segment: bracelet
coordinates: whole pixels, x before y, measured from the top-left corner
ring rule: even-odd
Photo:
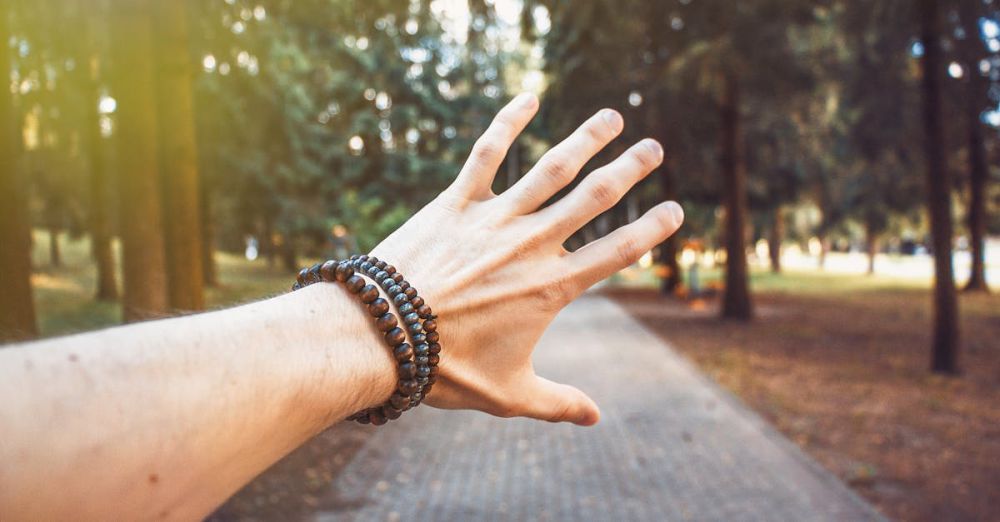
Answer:
[[[396,361],[399,378],[396,390],[385,404],[357,412],[346,418],[364,424],[380,425],[400,417],[403,412],[420,404],[436,380],[440,358],[439,336],[436,330],[436,317],[415,290],[394,267],[373,257],[354,255],[347,261],[331,260],[302,269],[292,287],[293,291],[318,282],[340,282],[351,293],[357,295],[373,317]],[[403,318],[402,323],[390,310],[390,302],[379,296],[379,289],[373,284],[366,284],[363,276],[371,277],[386,291],[394,306]],[[408,332],[415,346],[406,343]]]
[[[413,342],[414,360],[417,367],[417,380],[422,389],[412,396],[413,407],[419,405],[429,392],[437,377],[440,352],[439,335],[436,330],[436,318],[431,309],[418,294],[417,290],[391,265],[372,256],[356,255],[350,258],[355,269],[367,274],[377,281],[388,294],[398,312],[404,319],[405,327]]]

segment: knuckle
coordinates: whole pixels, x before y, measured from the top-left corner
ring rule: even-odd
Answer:
[[[636,262],[644,252],[636,238],[632,237],[627,237],[616,246],[616,253],[620,266],[629,266]]]
[[[543,163],[542,170],[544,176],[558,183],[565,184],[573,177],[573,173],[568,165],[568,161],[563,156],[556,154],[549,154]]]
[[[658,158],[654,154],[648,147],[640,145],[632,148],[631,154],[637,163],[647,170],[655,168],[659,162]]]
[[[583,128],[588,139],[597,142],[603,142],[607,140],[608,135],[612,133],[611,125],[603,121],[599,122],[592,122]]]
[[[574,285],[572,280],[563,277],[551,281],[541,286],[538,290],[538,294],[546,310],[558,310],[565,306],[572,298],[574,294]]]
[[[472,154],[475,160],[482,162],[492,161],[499,157],[503,152],[502,147],[495,140],[485,137],[481,137],[476,143],[473,149]]]
[[[601,180],[593,183],[588,187],[588,196],[599,205],[603,208],[609,208],[617,202],[618,198],[616,190],[606,181]]]
[[[660,208],[653,212],[651,216],[655,219],[656,223],[661,230],[672,230],[676,228],[675,220],[670,210],[666,208]]]

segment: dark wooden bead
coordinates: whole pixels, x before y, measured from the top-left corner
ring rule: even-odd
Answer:
[[[370,277],[374,278],[380,271],[377,267],[373,266],[366,271],[366,274]]]
[[[416,401],[418,404],[423,398],[424,394],[419,391],[418,391],[413,394],[412,393],[411,401]]]
[[[367,414],[367,412],[365,412],[362,416],[357,418],[356,421],[360,423],[361,424],[367,424],[371,423],[371,421]]]
[[[429,332],[426,334],[426,338],[427,342],[434,343],[440,342],[439,341],[439,337],[440,337],[438,332],[434,331],[435,332]]]
[[[349,278],[354,275],[354,270],[349,263],[341,263],[336,266],[335,273],[335,279],[340,282],[345,282]]]
[[[386,278],[378,282],[380,286],[384,289],[388,291],[395,284],[390,278]]]
[[[382,298],[377,298],[368,305],[368,310],[371,315],[375,317],[379,317],[383,315],[388,312],[390,307],[389,302]]]
[[[412,324],[418,322],[420,318],[418,314],[412,312],[404,315],[403,319],[404,323],[408,324]]]
[[[399,293],[393,296],[392,297],[392,301],[397,307],[401,305],[403,303],[408,301],[408,298],[403,293]]]
[[[429,378],[426,376],[418,376],[416,380],[421,387],[422,388],[429,384]]]
[[[351,266],[356,270],[360,270],[362,261],[359,259],[357,259],[350,262]]]
[[[391,296],[401,295],[405,295],[405,291],[404,293],[401,288],[397,285],[394,285],[387,289],[388,294]]]
[[[404,278],[402,274],[397,272],[390,275],[390,276],[393,281],[398,284],[404,280]]]
[[[385,270],[387,264],[386,262],[382,260],[378,260],[375,264],[380,270]]]
[[[309,279],[313,282],[318,282],[322,280],[322,276],[321,276],[320,272],[322,265],[321,263],[316,263],[309,268]]]
[[[350,256],[349,260],[353,261],[359,258],[359,256],[358,254],[354,254]]]
[[[411,345],[407,343],[404,343],[399,345],[394,348],[394,356],[397,361],[408,361],[413,357],[414,351]]]
[[[398,283],[399,285],[404,291],[411,286],[410,283],[404,280],[404,281]]]
[[[383,270],[379,270],[374,276],[374,279],[379,282],[383,281],[389,277],[389,274]]]
[[[428,320],[423,323],[423,328],[428,332],[432,332],[436,331],[436,321],[432,319]]]
[[[423,298],[419,296],[417,296],[411,299],[411,303],[413,304],[414,308],[418,308],[424,304],[425,302]]]
[[[420,334],[416,334],[412,336],[411,335],[411,339],[415,345],[418,344],[425,343],[426,341],[426,335],[422,333]]]
[[[391,329],[385,333],[385,339],[388,344],[393,347],[405,342],[406,338],[405,332],[401,329],[397,327]]]
[[[429,350],[429,345],[425,343],[414,344],[414,352],[415,356],[420,356],[429,355],[430,351]],[[413,340],[416,342],[416,339]]]
[[[438,375],[439,371],[439,367],[437,366],[431,366],[430,369],[430,375],[431,377],[435,377]]]
[[[410,404],[410,398],[408,395],[404,395],[396,392],[389,398],[389,403],[394,407],[401,410],[405,410]]]
[[[380,409],[373,409],[368,410],[368,415],[370,420],[373,425],[377,426],[384,425],[388,420],[384,414]]]
[[[292,291],[295,291],[300,289],[301,287],[302,289],[302,285],[296,281],[292,286]]]
[[[365,281],[362,277],[357,275],[353,275],[345,281],[345,287],[353,294],[358,294],[365,285]]]
[[[406,294],[408,298],[412,299],[416,297],[417,293],[416,289],[411,286],[410,288],[405,289],[404,293]]]
[[[429,353],[432,354],[439,354],[441,350],[441,347],[439,343],[434,342],[429,344]]]
[[[432,374],[428,376],[428,384],[425,386],[424,391],[425,393],[429,393],[430,389],[431,386],[435,383],[437,379],[437,375],[433,372],[436,368],[432,367]]]
[[[416,365],[411,362],[407,361],[399,364],[399,376],[401,380],[411,379],[416,376],[418,370]]]
[[[440,355],[438,354],[430,354],[428,357],[428,364],[431,366],[435,366],[439,364],[440,360]]]
[[[430,374],[430,368],[427,366],[418,366],[416,372],[417,378],[419,383],[419,378],[427,378]],[[425,382],[420,384],[426,384]]]
[[[427,366],[429,362],[429,357],[427,356],[416,356],[414,360],[417,366]]]
[[[398,419],[402,415],[403,411],[395,408],[390,405],[382,405],[382,412],[387,419],[391,420]]]
[[[296,281],[302,285],[305,285],[309,276],[308,268],[302,268],[297,275]]]
[[[371,263],[366,262],[362,262],[359,267],[360,269],[363,273],[367,273],[370,268],[372,267]]]
[[[359,298],[363,303],[367,304],[372,302],[379,297],[379,292],[377,287],[371,284],[366,284],[359,293]]]
[[[320,275],[324,281],[330,282],[335,280],[335,271],[337,266],[336,262],[332,260],[328,260],[321,265],[320,271]]]
[[[411,303],[407,302],[402,305],[398,308],[399,313],[405,316],[416,311]]]
[[[387,332],[397,326],[398,322],[395,316],[391,313],[386,313],[376,319],[376,325],[379,330],[383,332]]]
[[[419,388],[420,388],[416,380],[412,379],[406,379],[398,381],[398,389],[402,394],[411,396],[418,392]]]
[[[369,257],[368,255],[359,255],[355,258],[358,260],[362,262],[366,261],[370,258]]]
[[[416,334],[421,332],[422,326],[420,323],[415,323],[407,325],[408,330],[412,333],[410,334]]]
[[[427,305],[425,304],[417,308],[417,312],[422,316],[420,317],[428,317],[432,314],[431,308]]]

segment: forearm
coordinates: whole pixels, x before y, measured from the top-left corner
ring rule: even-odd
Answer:
[[[365,406],[374,406],[387,398],[395,384],[392,359],[362,307],[338,285],[315,285],[302,291],[224,311],[139,324],[0,350],[0,418],[5,427],[0,447],[0,519],[121,518],[196,518],[204,515],[266,467],[333,422]]]

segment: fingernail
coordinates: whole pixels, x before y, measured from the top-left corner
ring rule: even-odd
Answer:
[[[684,212],[681,206],[677,203],[673,201],[667,202],[667,207],[671,214],[676,224],[679,225],[683,223],[684,217]]]
[[[611,109],[604,109],[602,112],[602,117],[611,128],[616,132],[620,131],[623,127],[624,124],[622,116],[618,112]]]
[[[662,160],[664,153],[662,146],[655,140],[651,139],[647,139],[643,141],[647,148],[656,155],[658,159]]]

